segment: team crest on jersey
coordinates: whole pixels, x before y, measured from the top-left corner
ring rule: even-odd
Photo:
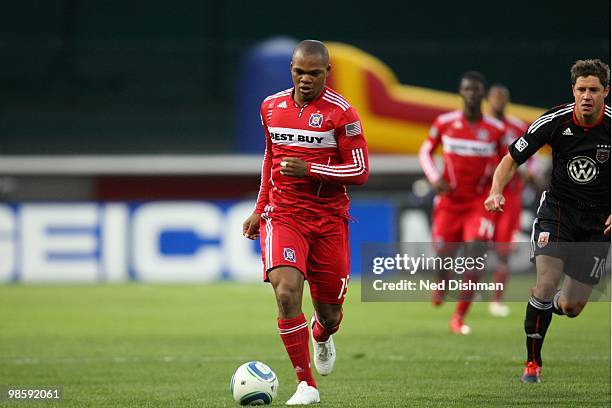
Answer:
[[[610,154],[610,146],[606,145],[597,145],[596,160],[601,163],[608,161]]]
[[[323,115],[320,113],[314,113],[310,115],[309,122],[309,126],[314,127],[321,128],[323,123]]]
[[[291,248],[284,248],[283,250],[284,258],[286,261],[294,263],[296,262],[295,251]]]
[[[453,123],[452,127],[456,129],[461,129],[463,126],[461,122],[462,121],[457,121],[453,122]]]
[[[477,139],[484,141],[487,141],[489,138],[489,133],[487,130],[483,129],[482,129],[477,132]]]
[[[548,244],[549,240],[550,233],[548,232],[540,232],[538,238],[537,245],[539,248],[543,248]]]

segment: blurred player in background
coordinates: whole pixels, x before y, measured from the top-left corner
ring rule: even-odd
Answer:
[[[522,199],[523,181],[520,174],[516,174],[505,188],[504,193],[506,204],[503,212],[499,214],[495,224],[494,241],[498,262],[493,273],[493,282],[506,284],[509,271],[508,259],[512,252],[511,244],[514,240],[514,234],[520,230],[520,217],[522,210]],[[507,87],[497,83],[489,88],[487,99],[491,115],[505,124],[505,132],[502,144],[507,146],[527,131],[527,124],[521,120],[505,113],[506,107],[510,100],[510,93]],[[510,312],[509,308],[501,302],[504,291],[496,290],[493,295],[493,299],[489,306],[490,315],[501,317],[507,317]]]
[[[527,383],[539,383],[541,379],[541,349],[553,313],[575,317],[579,315],[587,303],[594,285],[598,283],[604,271],[610,244],[610,150],[611,138],[610,127],[611,109],[604,103],[609,91],[609,67],[599,60],[579,60],[570,68],[574,103],[558,106],[545,113],[530,126],[525,134],[511,145],[507,154],[496,169],[490,194],[484,204],[489,211],[503,211],[507,200],[502,193],[519,166],[546,143],[552,147],[553,166],[552,177],[549,189],[543,193],[532,233],[532,258],[536,265],[537,279],[527,306],[524,324],[526,336],[527,359],[521,381]],[[561,291],[557,289],[563,274],[566,274]],[[589,245],[567,244],[581,242]]]
[[[453,256],[458,248],[457,243],[463,243],[464,255],[470,257],[482,256],[486,250],[484,242],[489,241],[493,238],[495,216],[482,209],[482,202],[489,188],[493,171],[503,151],[502,140],[504,129],[503,122],[482,113],[481,104],[485,96],[485,80],[483,75],[472,70],[460,76],[459,93],[463,101],[463,109],[440,115],[434,122],[430,130],[428,137],[420,148],[419,159],[425,174],[437,194],[434,200],[432,227],[432,239],[438,256]],[[468,334],[471,328],[463,323],[474,293],[469,291],[462,291],[450,321],[450,329],[452,333]],[[441,173],[436,167],[433,158],[433,152],[441,144],[444,163],[444,169]],[[476,282],[479,277],[476,270],[467,270],[460,278],[465,282]],[[443,301],[444,292],[440,291],[433,291],[432,296],[433,305],[440,305]],[[443,280],[446,275],[444,271],[439,271],[438,279]]]
[[[267,97],[261,105],[261,116],[266,138],[266,148],[263,162],[260,191],[254,212],[243,224],[243,235],[254,240],[261,234],[260,241],[264,266],[264,279],[272,284],[278,305],[278,327],[280,335],[297,375],[299,384],[294,395],[287,401],[287,405],[302,405],[320,402],[320,397],[310,364],[308,324],[302,310],[304,280],[308,281],[315,313],[310,322],[316,370],[322,375],[331,374],[335,360],[335,349],[332,336],[339,328],[342,317],[342,308],[349,281],[349,249],[348,214],[349,202],[345,185],[361,185],[368,179],[368,152],[360,121],[356,111],[343,97],[324,85],[330,69],[328,50],[320,41],[306,40],[297,45],[292,55],[291,72],[294,87]]]

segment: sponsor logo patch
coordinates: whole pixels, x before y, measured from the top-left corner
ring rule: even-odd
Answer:
[[[528,146],[528,142],[523,138],[525,137],[520,137],[515,144],[515,148],[520,152],[521,152]]]
[[[567,164],[567,170],[568,174],[573,181],[578,184],[586,184],[590,182],[596,178],[598,174],[598,167],[595,161],[591,158],[587,156],[577,156],[569,161]]]
[[[540,232],[538,238],[537,245],[539,248],[543,248],[548,244],[549,240],[550,233],[548,232]]]
[[[314,127],[321,128],[323,121],[323,115],[320,113],[314,113],[310,115],[309,122],[309,126]]]
[[[286,109],[287,107],[287,103],[286,101],[282,101],[282,102],[275,106],[278,108],[281,108]]]
[[[285,248],[283,249],[284,259],[287,261],[294,263],[296,262],[295,251],[291,248]]]

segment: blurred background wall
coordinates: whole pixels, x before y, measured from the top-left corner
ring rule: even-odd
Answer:
[[[241,223],[250,213],[258,190],[262,151],[246,156],[240,148],[239,130],[251,127],[257,143],[264,139],[256,115],[248,118],[242,110],[256,107],[264,79],[289,85],[288,60],[279,69],[258,71],[244,61],[267,39],[281,37],[290,42],[310,37],[350,48],[348,54],[377,63],[371,73],[392,79],[410,104],[395,103],[395,118],[404,114],[406,106],[431,103],[437,109],[458,109],[457,80],[462,71],[480,69],[492,83],[501,82],[509,86],[515,103],[530,106],[531,113],[571,100],[569,68],[577,58],[600,58],[610,63],[610,1],[596,0],[582,5],[572,1],[432,2],[234,2],[185,0],[170,2],[65,0],[47,1],[4,2],[0,20],[0,282],[43,281],[207,281],[217,279],[259,280],[261,266],[258,245],[241,237]],[[371,176],[366,186],[350,190],[356,223],[351,224],[352,271],[359,273],[361,242],[428,241],[432,194],[413,153],[426,133],[429,118],[422,118],[412,135],[396,125],[394,140],[413,142],[410,149],[394,151],[395,143],[371,156]],[[383,121],[374,126],[375,115],[361,108],[378,97],[371,96],[358,107],[372,146],[376,127],[379,140],[392,132]],[[528,238],[538,187],[524,190],[523,240]],[[341,69],[332,72],[332,84],[352,85],[340,72],[355,74],[352,64],[339,64]],[[377,95],[398,97],[385,87]]]
[[[65,0],[51,1],[25,1],[4,3],[0,19],[0,154],[123,153],[208,153],[231,152],[235,145],[236,123],[235,114],[240,92],[236,82],[245,53],[256,43],[273,36],[287,36],[297,39],[314,38],[351,44],[379,58],[393,70],[401,83],[454,92],[460,72],[470,69],[482,70],[492,82],[503,82],[510,87],[515,102],[544,108],[570,99],[568,69],[577,58],[598,57],[610,62],[610,1],[596,0],[584,6],[572,1],[432,2],[328,2],[324,3],[185,1],[170,2]]]

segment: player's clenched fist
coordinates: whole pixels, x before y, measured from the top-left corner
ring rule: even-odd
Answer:
[[[284,157],[280,163],[281,167],[280,173],[284,176],[297,177],[302,177],[306,176],[308,166],[306,162],[297,158],[291,157]]]
[[[503,208],[506,200],[502,194],[492,194],[485,200],[484,204],[485,208],[489,211],[494,211],[503,212]]]
[[[259,235],[259,223],[260,225],[261,214],[253,213],[244,221],[243,226],[243,236],[252,240],[258,239]]]

